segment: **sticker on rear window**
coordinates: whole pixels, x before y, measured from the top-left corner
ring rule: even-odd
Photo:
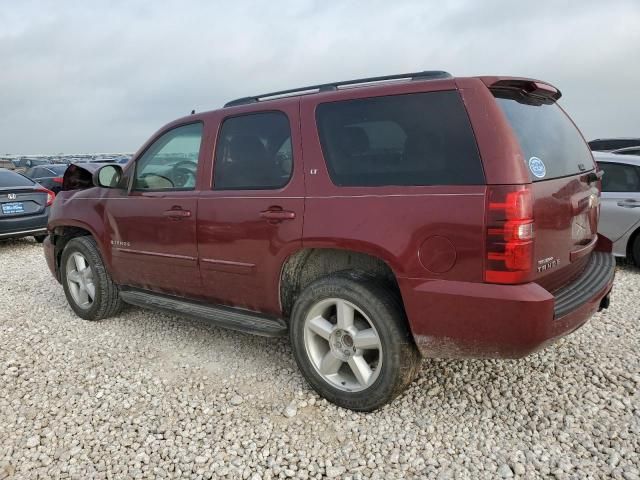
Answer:
[[[534,156],[529,159],[528,164],[530,170],[533,175],[538,178],[542,178],[546,176],[546,167],[543,161],[539,158]]]

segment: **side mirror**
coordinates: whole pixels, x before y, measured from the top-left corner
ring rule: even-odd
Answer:
[[[123,170],[119,165],[111,164],[103,166],[94,172],[93,177],[93,181],[94,185],[104,188],[118,188],[123,175]]]

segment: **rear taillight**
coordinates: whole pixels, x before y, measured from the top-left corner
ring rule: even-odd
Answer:
[[[46,206],[51,206],[55,198],[55,193],[47,189],[43,188],[38,190],[40,192],[46,193],[47,195]]]
[[[534,226],[533,215],[533,200],[530,186],[524,185],[517,186],[489,186],[487,196],[486,248],[485,271],[485,282],[509,284],[522,283],[528,281],[531,275],[533,267]]]
[[[55,177],[51,179],[53,180],[52,181],[56,183],[61,184],[63,183],[63,177]]]

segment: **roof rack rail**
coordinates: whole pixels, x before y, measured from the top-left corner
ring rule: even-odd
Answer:
[[[419,80],[431,80],[452,78],[451,74],[445,71],[424,71],[418,72],[364,78],[309,86],[246,97],[239,98],[226,103],[224,107],[229,107],[254,103],[268,99],[271,97],[283,97],[291,94],[312,93],[327,91],[334,91],[343,86],[364,84],[404,79]]]

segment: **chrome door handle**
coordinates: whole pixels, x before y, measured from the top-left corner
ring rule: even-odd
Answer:
[[[163,212],[163,216],[174,219],[178,219],[187,218],[191,216],[191,211],[187,210],[179,209],[171,209]]]
[[[265,219],[273,221],[277,221],[290,220],[295,219],[296,215],[295,212],[286,210],[278,209],[269,209],[260,212],[260,216]]]

